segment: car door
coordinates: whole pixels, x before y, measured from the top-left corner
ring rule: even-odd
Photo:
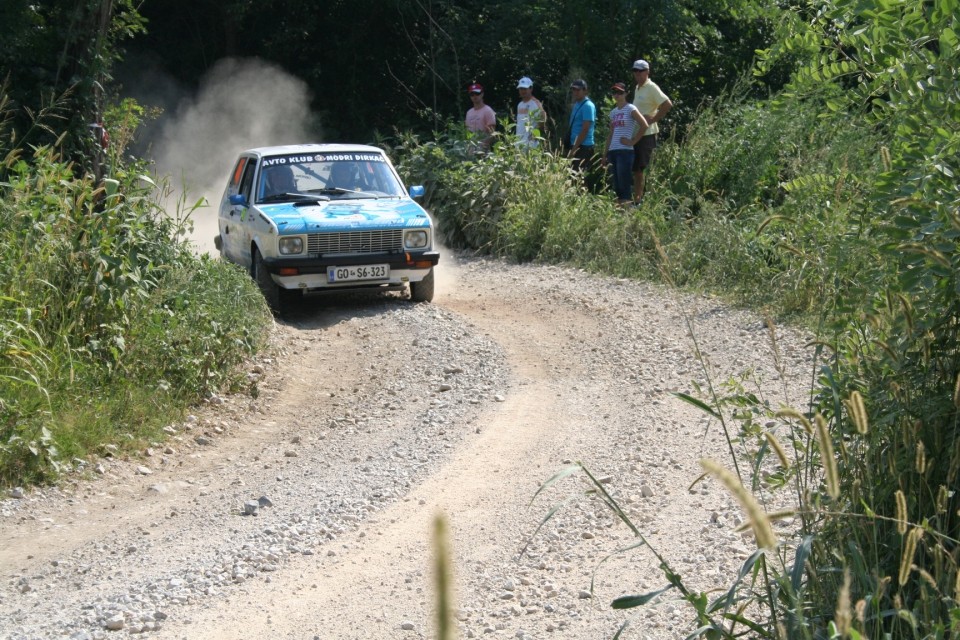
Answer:
[[[230,261],[247,266],[250,264],[249,245],[250,234],[248,227],[250,218],[254,175],[257,163],[254,157],[241,157],[235,167],[227,193],[221,205],[220,220],[221,235],[225,255]]]

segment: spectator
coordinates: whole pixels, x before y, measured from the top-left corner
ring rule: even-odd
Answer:
[[[634,105],[626,101],[626,84],[617,82],[611,88],[616,105],[610,112],[610,126],[602,160],[605,166],[609,163],[611,171],[613,184],[618,206],[625,206],[631,203],[631,197],[633,177],[631,173],[634,156],[634,144],[641,138],[648,127],[645,119]]]
[[[658,85],[649,79],[650,73],[650,65],[646,60],[638,59],[633,64],[632,69],[636,85],[633,102],[650,126],[634,147],[633,173],[634,177],[634,201],[638,206],[643,198],[645,187],[645,172],[652,159],[653,152],[657,144],[658,122],[663,119],[673,106],[671,101]]]
[[[532,94],[533,82],[529,77],[524,76],[518,82],[517,88],[521,99],[517,107],[516,134],[518,138],[518,143],[521,147],[532,148],[538,147],[540,143],[536,136],[543,136],[543,130],[546,120],[546,114],[540,101]]]
[[[472,83],[467,90],[473,106],[466,113],[465,122],[467,129],[480,137],[480,144],[484,149],[488,149],[492,143],[492,138],[496,125],[496,115],[492,108],[484,103],[484,88],[478,83]]]
[[[567,157],[573,158],[573,168],[587,175],[594,164],[594,136],[596,116],[596,107],[587,94],[589,85],[582,79],[577,79],[572,82],[570,87],[573,95],[573,103],[569,122],[568,147]]]

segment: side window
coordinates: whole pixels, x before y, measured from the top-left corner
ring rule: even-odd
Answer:
[[[231,181],[231,186],[236,187],[240,182],[243,172],[245,166],[248,159],[242,156],[238,161],[233,171]]]
[[[256,163],[252,158],[246,163],[241,182],[239,192],[241,194],[246,198],[247,202],[252,202],[252,191],[254,175],[256,167]]]

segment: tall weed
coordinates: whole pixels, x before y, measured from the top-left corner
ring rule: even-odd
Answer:
[[[189,227],[189,211],[166,212],[159,206],[165,189],[147,174],[145,164],[114,165],[110,183],[96,183],[89,176],[75,177],[74,167],[43,146],[26,158],[13,139],[0,137],[0,157],[6,158],[0,183],[0,484],[50,481],[77,459],[102,450],[104,443],[134,448],[154,437],[190,403],[223,386],[233,384],[236,365],[260,346],[271,317],[246,274],[228,264],[194,256],[185,240]]]

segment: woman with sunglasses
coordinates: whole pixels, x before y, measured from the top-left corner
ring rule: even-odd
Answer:
[[[611,88],[616,105],[610,112],[610,124],[603,157],[604,167],[609,165],[618,206],[625,206],[632,203],[632,192],[633,182],[632,167],[634,156],[633,146],[642,136],[649,124],[634,104],[626,102],[626,87],[624,83],[617,82]]]

